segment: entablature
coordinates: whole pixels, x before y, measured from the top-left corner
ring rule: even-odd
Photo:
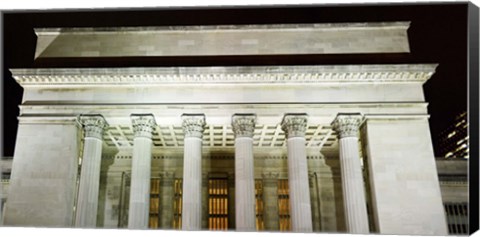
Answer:
[[[281,85],[336,84],[353,84],[364,83],[368,84],[411,83],[424,83],[434,74],[437,64],[387,64],[385,65],[323,65],[301,66],[265,66],[205,67],[168,67],[134,68],[46,68],[24,69],[10,69],[14,78],[23,87],[45,87],[52,88],[104,86],[116,87],[121,86],[140,86],[163,85],[171,86],[194,85],[198,86],[208,84],[220,85],[224,84],[233,85]]]

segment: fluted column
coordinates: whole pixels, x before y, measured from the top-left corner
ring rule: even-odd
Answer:
[[[132,161],[131,179],[130,196],[129,207],[128,228],[133,229],[147,229],[149,221],[149,202],[150,190],[151,168],[152,133],[156,126],[155,117],[151,114],[132,114],[131,118],[134,135],[134,141]]]
[[[271,231],[279,231],[279,221],[278,198],[278,183],[279,173],[268,172],[262,174],[263,182],[263,189],[264,213],[264,217],[265,229]]]
[[[254,174],[253,143],[253,136],[256,120],[256,115],[252,114],[235,114],[232,118],[232,126],[235,136],[235,198],[236,230],[241,231],[256,231],[255,197]]]
[[[201,196],[202,192],[201,188],[202,186],[202,139],[205,123],[205,116],[202,114],[184,114],[182,117],[183,123],[182,123],[185,136],[184,141],[184,156],[183,179],[182,216],[182,230],[201,230],[202,214],[202,200]]]
[[[339,145],[339,151],[341,170],[342,185],[344,200],[345,218],[348,232],[356,234],[364,234],[369,233],[369,228],[364,186],[359,154],[358,137],[358,132],[361,119],[361,114],[338,114],[332,124],[332,128],[338,133]]]
[[[83,115],[79,117],[79,121],[82,125],[85,133],[81,172],[76,210],[75,227],[93,228],[96,227],[98,200],[102,148],[103,138],[102,138],[104,130],[109,125],[102,116],[98,114],[93,114],[91,115]]]
[[[160,226],[164,229],[172,229],[174,208],[173,210],[174,190],[174,185],[175,177],[173,172],[165,172],[159,175],[161,179],[160,182],[161,191],[160,189],[161,197],[161,211],[160,209],[161,217],[161,224]]]
[[[297,232],[312,232],[312,220],[310,198],[310,194],[306,153],[305,141],[305,133],[307,125],[307,114],[286,114],[282,121],[282,128],[285,132],[287,137],[288,161],[289,192],[290,203],[292,231]]]

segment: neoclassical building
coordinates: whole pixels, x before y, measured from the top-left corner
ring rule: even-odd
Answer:
[[[372,65],[307,65],[95,68],[41,68],[11,69],[14,78],[25,90],[20,108],[19,125],[3,225],[56,227],[209,230],[323,232],[446,235],[447,229],[428,121],[429,116],[422,86],[434,73],[437,64],[376,64]],[[113,57],[153,57],[223,55],[283,55],[296,54],[409,53],[408,22],[377,23],[162,27],[34,29],[37,35],[36,59],[51,59]]]

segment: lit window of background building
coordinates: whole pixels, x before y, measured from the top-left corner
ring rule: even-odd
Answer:
[[[463,112],[455,117],[454,122],[439,135],[440,156],[447,158],[460,158],[469,159],[469,150],[468,121],[468,117],[466,112]]]

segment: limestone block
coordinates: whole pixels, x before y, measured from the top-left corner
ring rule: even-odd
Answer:
[[[79,150],[77,139],[78,127],[72,122],[66,122],[62,124],[19,124],[12,169],[11,183],[9,189],[9,198],[6,205],[4,226],[66,227],[72,227],[74,207]]]
[[[97,221],[97,227],[110,228],[118,228],[119,217],[120,211],[120,198],[121,184],[122,172],[114,171],[109,173],[108,170],[103,170],[101,174],[100,192],[99,203],[99,207]]]
[[[447,235],[447,230],[436,168],[428,123],[427,119],[377,119],[373,118],[367,118],[364,129],[362,142],[366,142],[368,165],[373,206],[377,231],[382,234],[396,234]]]

